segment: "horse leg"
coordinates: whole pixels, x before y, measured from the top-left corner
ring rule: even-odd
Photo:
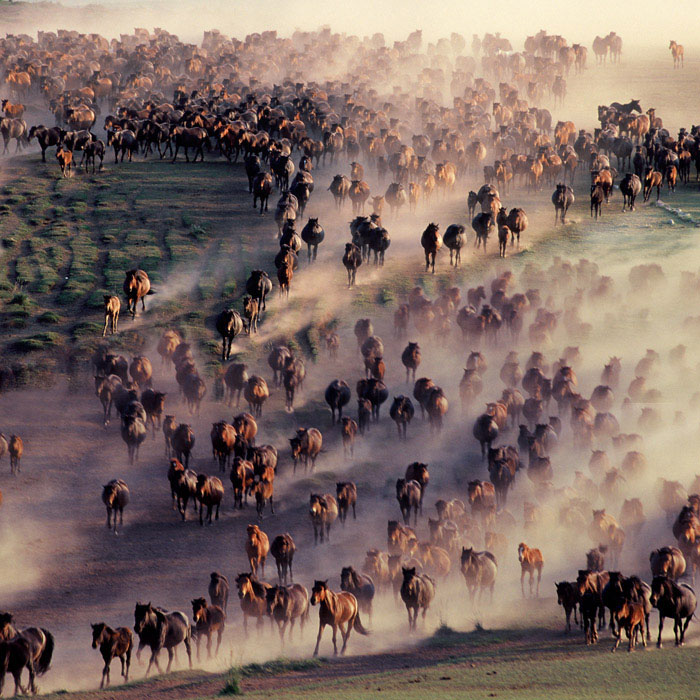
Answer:
[[[101,683],[100,688],[101,689],[106,686],[109,686],[110,682],[110,665],[111,659],[105,659],[105,665],[103,670]]]
[[[314,658],[318,656],[319,647],[323,631],[325,626],[325,622],[319,621],[319,629],[315,648],[313,654]]]
[[[538,568],[538,574],[536,592],[536,597],[539,598],[539,592],[541,579],[542,567]]]
[[[662,642],[661,637],[663,628],[664,618],[664,617],[661,613],[659,616],[659,629],[657,643],[657,648],[662,648]]]
[[[174,657],[174,652],[173,648],[167,648],[168,656],[168,664],[166,669],[166,673],[169,673],[171,669],[172,664]]]
[[[685,632],[687,629],[691,619],[693,615],[687,617],[684,625],[679,618],[680,638],[680,646],[684,646],[684,640]]]
[[[521,591],[523,599],[525,597],[524,588],[525,568],[521,569]]]

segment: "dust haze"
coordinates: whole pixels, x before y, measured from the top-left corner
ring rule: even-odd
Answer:
[[[624,498],[641,498],[647,520],[638,534],[629,534],[618,568],[648,578],[648,551],[673,542],[668,519],[658,503],[659,477],[680,481],[687,490],[700,470],[695,459],[700,444],[700,352],[696,344],[698,288],[682,273],[700,270],[695,221],[700,219],[691,200],[662,197],[664,206],[643,208],[622,220],[618,190],[601,223],[589,223],[585,187],[566,227],[553,231],[549,188],[532,195],[518,188],[503,198],[505,206],[524,206],[531,221],[520,250],[497,262],[493,239],[486,257],[469,249],[462,270],[448,273],[447,252],[439,254],[437,276],[423,275],[419,235],[429,221],[466,224],[466,191],[481,186],[475,174],[454,195],[384,222],[393,237],[385,267],[361,266],[356,291],[347,290],[340,260],[351,214],[335,212],[326,187],[335,171],[348,172],[347,162],[318,170],[317,187],[303,218],[319,216],[327,234],[315,266],[308,267],[304,247],[289,301],[279,298],[276,286],[257,338],[238,337],[232,349],[270,383],[271,395],[259,423],[258,444],[273,443],[280,453],[276,516],[266,513],[261,525],[271,538],[288,530],[298,544],[294,578],[308,587],[319,577],[338,589],[341,566],[360,568],[368,548],[386,549],[386,520],[400,518],[393,485],[412,461],[428,463],[431,478],[417,530],[420,541],[429,539],[427,521],[438,498],[465,498],[468,480],[489,478],[471,431],[474,420],[504,389],[498,374],[509,351],[516,351],[523,370],[532,351],[542,351],[551,366],[569,346],[579,346],[581,359],[575,366],[580,394],[590,397],[610,356],[622,357],[622,372],[613,407],[622,433],[642,433],[645,473],[627,477],[619,493],[596,487],[588,496],[590,510],[604,508],[617,518]],[[89,647],[89,624],[131,625],[137,599],[190,613],[189,600],[205,593],[210,571],[223,571],[231,583],[228,626],[220,658],[196,664],[211,671],[279,656],[309,657],[315,640],[317,613],[312,607],[309,627],[283,647],[266,621],[262,634],[245,639],[233,579],[248,568],[243,548],[245,525],[257,521],[251,503],[243,513],[233,511],[228,473],[221,521],[201,529],[191,513],[184,524],[171,508],[162,433],[144,443],[138,464],[129,467],[117,417],[103,430],[100,405],[86,370],[82,390],[71,394],[62,378],[46,389],[0,394],[0,429],[24,436],[26,453],[21,476],[13,481],[3,472],[4,503],[0,511],[1,607],[14,611],[20,625],[41,624],[56,633],[57,649],[52,671],[41,681],[41,690],[96,688],[102,661]],[[686,18],[697,10],[692,2],[678,2],[658,14],[656,4],[591,2],[582,16],[556,2],[501,2],[496,25],[492,6],[448,3],[410,7],[404,3],[333,5],[317,2],[267,3],[264,7],[218,2],[146,3],[44,9],[11,31],[53,30],[59,25],[113,37],[136,26],[165,28],[194,43],[211,27],[239,38],[250,32],[275,29],[284,36],[325,25],[364,37],[383,31],[390,42],[422,27],[426,43],[455,31],[466,35],[500,30],[519,51],[525,36],[542,28],[588,46],[594,36],[616,30],[626,42],[621,65],[597,68],[591,52],[586,73],[568,78],[568,99],[552,115],[593,132],[597,105],[639,97],[645,109],[654,105],[672,134],[698,117],[687,95],[695,95],[700,63],[689,57],[684,73],[669,79],[668,39],[694,44]],[[351,635],[349,653],[367,653],[420,641],[444,623],[461,630],[523,624],[517,543],[541,548],[546,560],[539,603],[527,602],[530,620],[553,626],[555,581],[574,579],[594,543],[578,526],[561,525],[574,497],[575,471],[599,482],[588,466],[592,447],[574,448],[567,418],[553,459],[554,481],[545,492],[519,472],[506,509],[517,521],[500,562],[494,603],[469,601],[457,563],[438,585],[438,597],[415,637],[407,636],[405,608],[388,591],[377,595],[368,638]],[[533,345],[528,336],[531,312],[517,341],[504,331],[498,346],[467,346],[455,324],[448,338],[437,338],[410,325],[407,338],[394,338],[393,311],[415,284],[433,301],[448,287],[459,286],[465,304],[467,288],[490,282],[506,269],[514,272],[513,292],[539,287],[545,306],[562,314],[547,343]],[[357,440],[353,459],[345,459],[337,430],[331,428],[322,392],[338,376],[354,390],[348,413],[356,417],[354,383],[365,375],[352,328],[359,317],[369,317],[384,343],[389,397],[368,436]],[[318,362],[307,361],[307,380],[291,414],[284,411],[284,390],[273,387],[266,357],[270,348],[303,328],[335,319],[342,343],[338,359],[329,359],[321,342]],[[143,314],[133,324],[125,317],[122,327],[142,333],[155,369],[155,388],[169,392],[165,410],[195,429],[194,470],[217,474],[208,443],[211,424],[246,409],[215,401],[212,380],[200,416],[188,416],[171,368],[161,366],[154,347],[161,331]],[[443,433],[433,434],[417,409],[405,443],[398,442],[388,411],[392,396],[413,394],[399,357],[408,339],[420,342],[423,360],[416,376],[428,376],[445,389],[450,405]],[[333,526],[330,545],[315,546],[306,508],[310,492],[334,493],[336,481],[355,480],[359,491],[358,520]],[[325,445],[314,474],[293,474],[287,440],[302,426],[322,429]],[[122,532],[116,538],[105,528],[100,486],[117,476],[128,481],[132,496]],[[153,312],[190,294],[208,259],[175,270],[146,302]],[[480,350],[487,359],[483,393],[472,406],[461,407],[459,381],[470,350]],[[660,355],[645,380],[653,401],[623,402],[638,362],[650,348]],[[274,222],[249,215],[247,223],[261,235],[261,267],[271,268]],[[663,279],[640,289],[630,285],[631,268],[652,262],[663,267]],[[332,67],[310,66],[308,78],[342,77],[352,66],[353,56],[339,56]],[[592,448],[606,450],[613,468],[619,468],[627,450],[615,451],[608,438],[595,439]],[[232,197],[247,197],[247,184],[239,168],[232,177]],[[647,428],[638,422],[643,408],[655,410],[659,425]],[[577,331],[564,324],[565,309],[578,306]],[[525,503],[536,505],[538,520],[524,527]],[[376,302],[376,287],[391,291],[393,301],[385,305]],[[578,260],[587,259],[596,269],[577,276]],[[561,282],[562,260],[572,263],[570,282]],[[504,433],[498,444],[515,444],[518,429]],[[464,538],[463,545],[484,549],[483,538]],[[389,97],[397,74],[377,87]],[[269,556],[265,580],[275,581],[274,560]],[[373,191],[381,191],[374,169],[366,177]],[[143,661],[132,666],[134,679],[145,671]],[[330,655],[330,636],[325,636],[320,653]],[[602,293],[597,292],[602,277],[610,278]]]

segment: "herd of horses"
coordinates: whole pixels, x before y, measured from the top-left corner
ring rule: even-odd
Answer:
[[[353,396],[349,374],[325,377],[323,397],[331,413],[326,425],[299,427],[289,439],[288,462],[310,473],[331,448],[348,460],[376,429],[390,394],[385,374],[401,361],[408,388],[394,396],[388,409],[401,443],[424,430],[416,425],[418,411],[434,438],[461,418],[478,475],[434,500],[435,517],[424,517],[425,495],[431,491],[429,466],[417,460],[395,474],[396,505],[386,506],[387,541],[373,533],[363,561],[342,567],[339,591],[323,578],[306,588],[292,576],[297,545],[288,531],[270,538],[261,526],[285,517],[277,473],[285,462],[281,449],[258,436],[263,410],[276,389],[283,389],[288,412],[303,389],[307,366],[298,350],[273,342],[267,356],[268,377],[231,357],[236,337],[256,335],[274,284],[266,269],[250,270],[239,310],[228,306],[213,321],[222,342],[221,369],[212,392],[238,411],[242,397],[249,410],[211,424],[210,438],[215,475],[189,468],[198,438],[193,427],[208,389],[194,346],[177,327],[164,330],[156,343],[162,370],[173,374],[193,423],[177,421],[176,399],[153,387],[159,376],[149,356],[133,354],[130,360],[104,342],[93,355],[94,381],[105,430],[115,410],[130,463],[138,462],[140,446],[161,430],[172,508],[186,522],[190,503],[202,526],[218,521],[231,482],[234,518],[254,500],[258,523],[247,525],[242,553],[250,567],[235,578],[245,632],[249,621],[276,623],[282,642],[309,621],[311,607],[319,606],[319,626],[314,653],[318,655],[324,629],[331,627],[334,653],[345,652],[352,631],[367,636],[375,598],[402,601],[411,631],[462,574],[467,600],[478,609],[495,591],[510,564],[519,568],[522,597],[539,597],[553,516],[572,540],[585,532],[594,546],[576,579],[555,584],[568,626],[580,616],[586,643],[595,643],[608,611],[616,648],[625,629],[631,650],[639,637],[646,644],[652,607],[660,611],[659,646],[664,617],[673,617],[677,644],[681,644],[696,604],[692,588],[680,579],[700,566],[700,485],[661,480],[657,503],[672,520],[675,543],[651,551],[651,583],[616,570],[645,527],[645,493],[632,494],[636,478],[648,472],[643,436],[660,430],[659,391],[650,386],[664,362],[653,349],[638,361],[626,392],[622,387],[623,363],[635,363],[636,357],[613,358],[601,369],[599,384],[578,386],[585,353],[570,345],[554,356],[551,349],[561,337],[587,339],[593,331],[584,306],[614,300],[616,283],[591,261],[555,259],[548,268],[527,262],[519,275],[504,269],[472,288],[444,287],[431,299],[420,285],[399,299],[386,347],[370,318],[359,318],[353,328],[357,344],[356,419],[347,413]],[[454,196],[458,188],[483,176],[483,184],[466,202],[476,247],[485,246],[495,227],[502,259],[529,226],[525,209],[501,204],[518,187],[537,193],[551,186],[556,223],[563,223],[574,200],[574,174],[589,171],[592,216],[612,197],[617,168],[631,168],[619,183],[624,208],[634,209],[636,195],[689,181],[690,163],[700,164],[700,134],[695,127],[674,139],[651,108],[644,113],[638,100],[600,107],[594,134],[553,118],[543,99],[565,94],[565,76],[586,69],[586,48],[540,31],[517,53],[501,35],[475,36],[468,56],[464,37],[455,33],[423,52],[420,31],[389,48],[379,33],[363,41],[324,30],[281,39],[269,31],[240,41],[207,31],[201,47],[185,44],[169,32],[138,30],[117,40],[65,31],[5,37],[0,44],[6,84],[15,102],[6,101],[0,129],[6,144],[37,138],[43,154],[54,145],[61,170],[68,175],[76,152],[82,151],[86,168],[113,146],[116,161],[140,155],[204,160],[213,153],[234,163],[242,159],[254,205],[264,215],[275,188],[279,195],[274,215],[280,247],[273,256],[280,294],[288,297],[303,243],[311,266],[326,235],[318,217],[296,230],[315,187],[313,171],[346,162],[350,172],[333,176],[328,188],[339,211],[350,202],[353,217],[342,259],[351,287],[361,264],[383,264],[392,239],[382,220]],[[181,644],[192,665],[192,644],[217,654],[227,627],[229,583],[224,573],[212,572],[207,597],[192,598],[192,616],[144,602],[136,603],[133,628],[93,624],[93,646],[103,657],[102,687],[110,683],[110,662],[119,657],[123,678],[128,681],[133,647],[150,648],[147,675],[166,649],[169,669]],[[28,669],[30,691],[50,664],[54,639],[45,629],[14,630],[10,613],[1,614],[0,681],[11,671],[19,691],[22,671]],[[305,502],[314,546],[326,547],[336,522],[349,529],[372,495],[349,479]],[[416,371],[435,344],[408,341],[408,331],[447,344],[456,334],[470,351],[464,368],[445,389]],[[465,225],[429,223],[420,237],[427,271],[435,272],[437,254],[444,244],[455,267],[468,240]],[[117,477],[102,487],[108,529],[118,532],[132,494],[126,481]],[[123,296],[130,317],[146,312],[146,297],[154,293],[146,270],[135,268],[125,272]],[[659,265],[633,267],[628,280],[632,293],[652,295],[665,278]],[[21,99],[43,96],[57,124],[26,129]],[[335,54],[350,51],[355,58],[336,81],[301,81]],[[103,336],[118,334],[122,298],[105,294]],[[375,88],[412,61],[420,69],[389,97]],[[598,59],[620,60],[622,40],[614,32],[592,45]],[[334,362],[342,348],[340,331],[322,328],[327,359]],[[0,459],[8,451],[18,473],[22,441],[0,437]],[[638,402],[644,405],[633,433],[620,431]],[[265,581],[265,562],[271,553],[277,566],[277,585]],[[686,347],[678,345],[665,364],[679,371]],[[588,472],[569,470],[568,456],[580,460],[589,453]],[[106,144],[92,131],[103,108]],[[699,278],[688,273],[683,283],[697,293]],[[279,81],[279,65],[297,67]],[[521,367],[519,350],[535,349]],[[374,192],[364,171],[376,173]]]

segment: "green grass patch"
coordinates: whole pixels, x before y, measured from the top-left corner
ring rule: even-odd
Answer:
[[[305,671],[321,667],[324,662],[322,659],[315,658],[309,659],[291,659],[281,658],[262,663],[253,663],[240,667],[238,671],[241,677],[255,677],[275,675],[296,671]]]
[[[55,325],[61,323],[61,317],[54,312],[50,311],[46,311],[37,317],[37,321],[42,324],[47,325]]]

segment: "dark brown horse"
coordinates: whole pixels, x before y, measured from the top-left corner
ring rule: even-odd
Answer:
[[[435,274],[435,262],[437,253],[442,246],[442,237],[439,231],[439,225],[434,223],[430,223],[421,236],[421,245],[424,249],[426,266],[426,271],[432,267],[432,273]]]
[[[169,658],[166,673],[170,672],[174,656],[174,650],[179,644],[184,643],[188,656],[190,669],[192,667],[191,650],[191,629],[189,620],[185,614],[179,611],[168,612],[149,604],[136,603],[134,615],[135,619],[134,630],[140,639],[137,657],[143,647],[148,646],[152,650],[146,672],[146,677],[154,664],[158,672],[162,673],[158,660],[158,656],[163,647],[167,650]]]
[[[111,528],[113,519],[113,530],[116,535],[117,532],[117,516],[119,513],[120,525],[123,525],[123,510],[129,502],[130,496],[127,484],[122,479],[116,479],[103,486],[102,500],[106,507],[107,513],[107,520],[106,524],[107,528]]]
[[[335,593],[328,586],[328,581],[315,580],[310,601],[312,605],[319,604],[319,629],[313,657],[318,656],[319,647],[323,631],[326,625],[331,626],[333,633],[334,656],[338,654],[337,643],[337,631],[340,627],[343,643],[340,654],[344,654],[350,634],[353,629],[364,636],[370,635],[363,626],[360,619],[357,600],[353,594],[347,592]]]
[[[225,612],[227,609],[228,600],[229,594],[229,583],[227,577],[218,572],[212,572],[210,576],[210,581],[208,591],[212,605],[220,606]]]
[[[93,649],[99,648],[105,664],[103,669],[100,689],[110,685],[110,668],[113,658],[119,658],[121,663],[121,673],[125,683],[128,682],[131,659],[131,655],[133,648],[133,635],[131,629],[124,627],[113,629],[103,622],[91,625],[93,637],[92,645]]]
[[[49,669],[53,655],[54,647],[54,637],[47,629],[32,627],[19,630],[12,625],[13,617],[10,612],[1,612],[0,617],[0,643],[12,643],[20,641],[20,647],[13,646],[13,647],[4,651],[9,655],[8,659],[9,667],[0,660],[0,670],[5,667],[5,674],[8,670],[14,675],[17,691],[21,669],[27,666],[27,662],[18,665],[25,653],[19,648],[24,645],[28,647],[31,665],[30,676],[30,686],[33,685],[33,675],[43,675]]]
[[[289,533],[277,535],[270,545],[270,551],[276,563],[279,583],[286,585],[288,576],[290,581],[293,582],[293,560],[296,549],[293,539]]]
[[[431,577],[426,574],[417,574],[415,567],[410,568],[402,567],[403,580],[400,591],[401,597],[407,609],[409,625],[409,630],[416,630],[418,612],[422,609],[422,616],[424,621],[430,605],[435,596],[435,583]]]
[[[32,654],[29,643],[23,637],[19,637],[10,641],[0,641],[0,695],[2,692],[5,676],[9,671],[12,675],[15,682],[15,696],[19,693],[26,694],[28,691],[35,695],[37,691],[35,684],[35,672]],[[26,690],[21,684],[21,676],[23,668],[27,668],[29,675],[29,684]]]
[[[341,523],[344,525],[349,509],[352,508],[353,515],[353,519],[356,519],[357,486],[352,482],[338,482],[336,485],[338,512]]]
[[[348,567],[344,567],[341,572],[341,589],[354,595],[357,599],[360,611],[369,615],[371,622],[372,610],[372,605],[375,593],[375,587],[372,578],[368,575],[359,574],[352,566]]]
[[[153,293],[148,275],[145,271],[138,269],[134,269],[126,272],[125,280],[123,284],[123,289],[127,302],[127,313],[131,313],[132,317],[135,317],[137,304],[139,300],[142,302],[142,309],[145,313],[145,296]]]

